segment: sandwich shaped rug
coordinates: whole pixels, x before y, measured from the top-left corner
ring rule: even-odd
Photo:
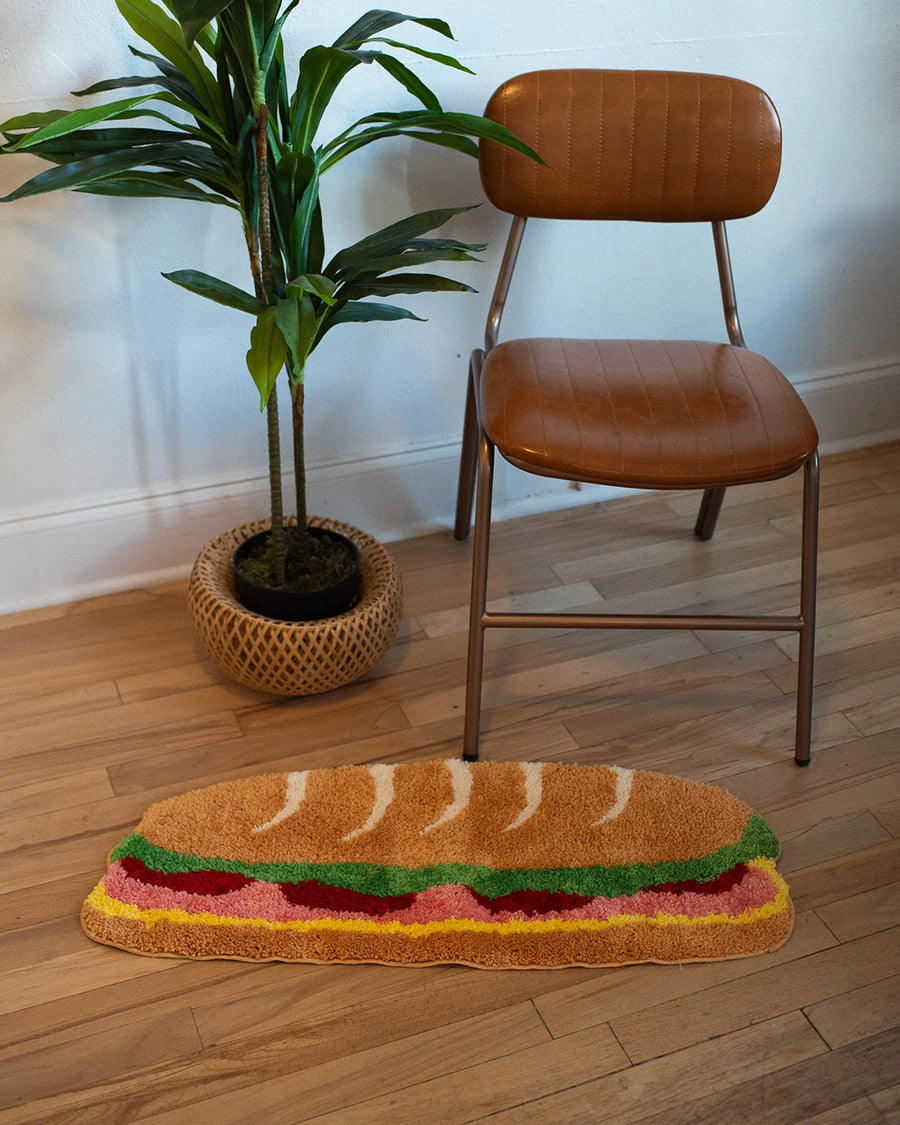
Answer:
[[[794,915],[786,884],[775,869],[779,843],[763,820],[739,799],[715,787],[671,776],[604,766],[447,760],[276,773],[223,783],[154,804],[110,855],[108,871],[83,905],[82,928],[96,941],[142,954],[188,958],[413,964],[459,963],[486,968],[593,966],[649,961],[671,963],[732,958],[775,950],[790,935]]]

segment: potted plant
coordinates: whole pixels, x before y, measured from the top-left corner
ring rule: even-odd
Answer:
[[[268,420],[270,520],[258,543],[246,544],[245,528],[236,537],[238,573],[222,596],[227,603],[236,593],[257,614],[279,621],[344,616],[365,585],[355,573],[359,551],[309,520],[306,505],[304,446],[304,377],[309,356],[332,328],[342,323],[419,319],[408,309],[379,299],[394,294],[471,290],[466,284],[420,269],[437,262],[468,262],[483,246],[431,235],[466,207],[434,210],[404,218],[327,257],[323,236],[321,186],[327,172],[351,154],[381,139],[404,136],[474,156],[477,138],[488,138],[536,156],[501,125],[479,116],[445,111],[434,93],[400,56],[466,70],[454,57],[384,36],[399,24],[412,23],[452,39],[445,21],[379,10],[367,12],[329,46],[313,45],[300,58],[296,83],[289,84],[282,29],[300,0],[164,0],[168,12],[151,0],[115,0],[121,14],[150,50],[131,48],[155,73],[104,80],[76,93],[80,96],[129,91],[128,95],[85,109],[24,114],[2,124],[2,154],[31,153],[53,164],[5,197],[4,202],[64,188],[104,195],[179,198],[226,206],[238,212],[249,261],[253,292],[191,269],[163,275],[189,291],[253,317],[246,362]],[[319,138],[323,115],[340,83],[360,65],[378,65],[417,101],[416,109],[368,113],[327,141]],[[278,424],[278,389],[283,373],[290,395],[297,520],[285,520]],[[232,649],[230,672],[238,677],[248,644],[243,625],[212,645]],[[310,605],[307,591],[338,583],[347,597]],[[242,561],[259,548],[252,574]],[[193,615],[208,648],[212,647],[195,608]],[[393,577],[391,599],[399,603],[399,580]],[[296,649],[296,636],[283,647]]]

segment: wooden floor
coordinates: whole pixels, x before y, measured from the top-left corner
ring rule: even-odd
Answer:
[[[287,702],[225,683],[198,649],[188,626],[181,583],[0,619],[0,1122],[321,1122],[361,1125],[491,1121],[497,1123],[851,1123],[900,1122],[900,886],[898,880],[900,717],[900,444],[826,458],[823,469],[818,650],[813,764],[800,771],[790,758],[796,642],[782,635],[500,632],[489,635],[484,751],[491,758],[616,763],[719,783],[756,807],[778,832],[797,912],[796,933],[779,953],[745,960],[676,967],[485,972],[450,966],[422,969],[176,961],[144,958],[92,944],[79,930],[79,905],[102,872],[107,852],[155,800],[215,781],[274,770],[447,756],[459,754],[470,546],[443,534],[393,545],[407,593],[399,641],[366,681],[322,697]],[[792,609],[797,589],[800,481],[796,478],[729,494],[715,540],[704,545],[691,536],[696,497],[657,494],[507,523],[496,530],[492,594],[520,606],[587,607],[603,601],[608,610]]]

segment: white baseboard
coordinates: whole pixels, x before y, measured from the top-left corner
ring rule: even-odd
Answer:
[[[804,378],[795,378],[794,384],[816,422],[820,436],[820,447],[823,454],[834,453],[897,440],[900,436],[900,358],[893,361],[867,367],[844,368]]]
[[[265,515],[268,505],[266,481],[262,476],[243,480],[203,482],[161,494],[103,497],[66,511],[36,510],[11,514],[0,520],[0,573],[5,578],[0,615],[185,578],[202,545],[226,529]],[[310,510],[363,528],[384,542],[445,530],[452,525],[458,463],[458,443],[451,443],[347,463],[313,466],[309,474]],[[824,454],[900,439],[900,361],[861,369],[844,369],[798,379],[795,385],[817,421]],[[623,494],[623,490],[588,487],[576,492],[564,482],[512,473],[498,485],[494,516],[500,519],[595,502]]]

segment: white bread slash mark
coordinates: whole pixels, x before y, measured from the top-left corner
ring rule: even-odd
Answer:
[[[394,796],[393,776],[397,765],[376,764],[370,767],[370,773],[375,784],[375,798],[372,811],[365,824],[349,833],[342,838],[345,843],[374,829],[383,818]]]
[[[603,816],[593,823],[592,827],[597,827],[609,821],[617,818],[624,810],[630,797],[633,777],[633,770],[613,766],[609,767],[616,776],[615,803]]]
[[[445,808],[439,819],[421,830],[422,835],[432,831],[458,816],[467,806],[470,799],[473,781],[471,768],[469,764],[459,759],[451,759],[444,762],[451,776],[453,800]]]
[[[308,771],[288,772],[285,800],[284,806],[270,821],[252,828],[252,833],[258,833],[269,830],[295,813],[303,802],[305,798]]]
[[[502,831],[507,832],[519,827],[530,819],[540,805],[542,798],[542,777],[543,763],[523,762],[519,764],[524,776],[526,796],[526,805],[515,820]]]

